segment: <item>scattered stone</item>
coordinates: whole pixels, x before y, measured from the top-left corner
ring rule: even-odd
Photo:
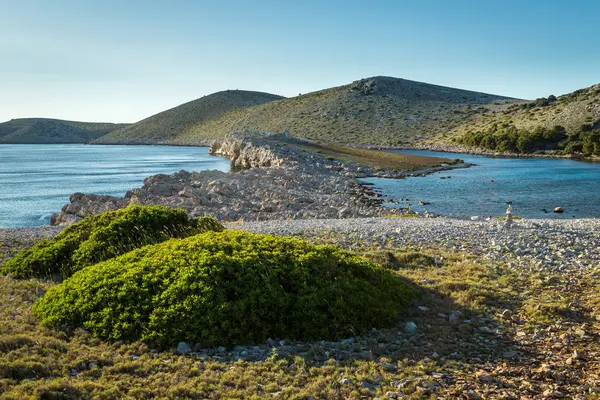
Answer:
[[[404,329],[406,333],[412,334],[416,332],[417,330],[417,325],[413,322],[407,322]]]
[[[495,380],[493,376],[488,373],[484,371],[480,371],[476,372],[476,378],[481,382],[489,384],[494,382]]]
[[[189,344],[188,344],[184,342],[179,342],[177,346],[177,353],[182,355],[187,354],[191,352],[191,348],[190,348]]]
[[[449,315],[448,318],[450,322],[454,322],[458,321],[462,314],[459,310],[454,310],[456,311],[452,311]]]
[[[503,353],[503,357],[506,358],[513,358],[517,356],[518,354],[518,352],[513,350],[511,350]]]
[[[391,372],[396,371],[397,367],[395,364],[393,364],[385,362],[381,362],[380,365],[387,371]]]
[[[346,378],[344,378],[340,380],[339,383],[344,386],[352,385],[353,383],[350,379]]]

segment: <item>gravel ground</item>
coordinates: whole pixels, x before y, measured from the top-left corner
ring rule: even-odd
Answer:
[[[438,247],[453,251],[466,251],[497,262],[504,262],[516,270],[529,273],[534,269],[550,272],[574,272],[600,268],[600,219],[585,219],[555,220],[545,219],[516,221],[510,229],[506,229],[503,222],[495,220],[485,221],[461,220],[441,217],[437,218],[370,218],[293,220],[229,223],[227,227],[258,233],[267,233],[285,236],[299,236],[309,238],[330,239],[343,247],[354,248],[369,245],[404,247]],[[0,229],[0,245],[4,254],[9,254],[12,248],[28,246],[42,239],[56,235],[63,228],[57,227],[36,227],[15,229]]]
[[[600,267],[600,219],[549,220],[545,219],[516,221],[510,229],[505,228],[503,222],[497,220],[481,221],[462,220],[440,217],[442,218],[376,218],[272,221],[229,224],[230,228],[241,229],[257,233],[268,233],[287,236],[320,237],[330,237],[344,247],[352,248],[370,244],[382,246],[386,244],[396,247],[410,246],[441,247],[449,250],[470,252],[490,260],[504,262],[513,269],[529,273],[533,269],[550,272],[574,272]]]
[[[24,248],[30,247],[36,243],[44,239],[48,239],[54,236],[64,228],[60,227],[42,226],[44,227],[33,227],[9,229],[0,229],[0,264],[4,259],[12,257],[19,251]]]

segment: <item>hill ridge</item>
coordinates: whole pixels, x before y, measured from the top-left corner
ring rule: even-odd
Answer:
[[[140,144],[144,143],[151,144],[169,144],[171,137],[184,130],[192,124],[217,118],[224,113],[236,109],[281,99],[281,96],[264,92],[241,90],[235,90],[219,91],[182,104],[153,115],[134,124],[120,129],[98,139],[94,143],[119,144]]]
[[[447,125],[454,126],[469,118],[472,108],[497,102],[514,102],[519,100],[506,97],[385,76],[375,76],[357,80],[348,84],[321,90],[289,98],[279,98],[269,101],[242,107],[233,107],[210,117],[185,117],[185,123],[157,126],[150,125],[166,113],[174,115],[185,114],[187,105],[200,99],[170,109],[101,138],[95,143],[143,143],[185,145],[205,144],[210,140],[226,136],[232,132],[245,130],[271,132],[289,132],[292,136],[348,144],[369,144],[390,145],[407,144],[424,137],[433,137],[445,130]],[[227,93],[222,91],[212,95]]]
[[[93,140],[125,126],[127,124],[73,121],[50,118],[18,118],[0,123],[0,143],[5,144],[26,144],[73,143],[88,143]]]

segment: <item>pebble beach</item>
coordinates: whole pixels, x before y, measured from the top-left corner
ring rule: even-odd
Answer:
[[[410,247],[434,248],[454,252],[467,252],[495,262],[500,262],[517,271],[528,272],[536,271],[547,272],[575,273],[600,268],[600,219],[551,220],[547,219],[516,220],[511,228],[506,228],[504,222],[495,219],[477,221],[454,219],[445,217],[431,218],[377,218],[316,219],[244,222],[227,223],[228,228],[245,230],[251,232],[330,240],[345,248],[358,248],[372,245],[397,248]],[[40,240],[50,238],[61,231],[62,227],[35,227],[15,229],[0,229],[0,241],[4,254],[11,253],[13,248],[30,245]]]
[[[417,246],[436,248],[458,252],[468,252],[496,262],[504,262],[507,266],[517,270],[528,270],[535,269],[550,272],[571,272],[600,267],[600,219],[553,220],[549,219],[515,220],[511,228],[506,228],[504,222],[496,219],[476,221],[439,217],[437,218],[369,218],[302,220],[294,220],[271,222],[248,222],[228,225],[232,227],[258,233],[267,233],[287,236],[316,237],[335,237],[337,244],[347,248],[361,247],[366,245],[391,246],[396,248]]]

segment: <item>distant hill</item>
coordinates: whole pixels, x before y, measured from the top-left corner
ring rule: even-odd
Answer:
[[[180,135],[185,134],[193,127],[204,124],[221,117],[228,112],[234,110],[262,104],[282,99],[282,96],[259,92],[236,90],[229,90],[215,93],[187,103],[152,116],[141,121],[111,133],[95,141],[95,143],[118,144],[170,144],[175,143]]]
[[[27,118],[25,119],[14,119],[8,122],[0,123],[0,143],[9,144],[37,144],[60,143],[87,143],[108,133],[126,126],[126,124],[92,123],[69,121],[41,118]]]
[[[412,144],[436,137],[472,119],[474,115],[517,100],[506,97],[451,88],[389,77],[375,77],[357,81],[347,85],[285,99],[278,96],[238,91],[221,92],[193,101],[151,117],[101,138],[95,143],[150,143],[173,144],[203,144],[209,139],[222,137],[232,132],[246,130],[272,132],[289,132],[292,136],[346,144],[374,144],[392,146]]]

